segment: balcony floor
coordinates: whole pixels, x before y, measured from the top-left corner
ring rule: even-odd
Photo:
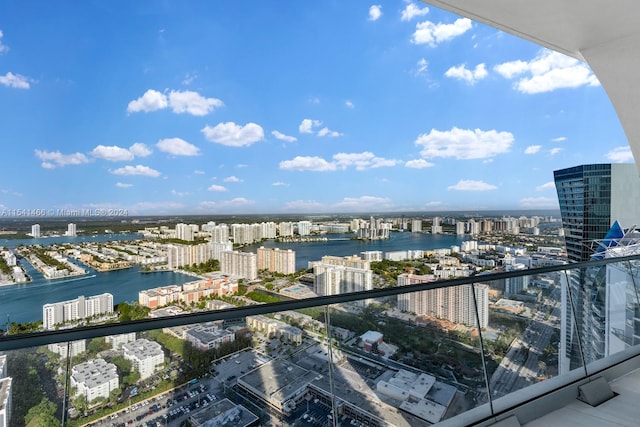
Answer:
[[[637,427],[640,423],[640,368],[610,383],[611,389],[619,395],[603,403],[596,408],[577,400],[564,407],[537,419],[525,424],[526,427],[573,426],[583,427],[598,426],[630,426]]]

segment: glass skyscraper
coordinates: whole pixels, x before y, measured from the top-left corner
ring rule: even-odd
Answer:
[[[589,261],[616,219],[625,229],[640,225],[640,181],[638,170],[634,164],[590,164],[554,171],[554,177],[561,213],[569,262]],[[572,270],[572,274],[563,278],[562,289],[562,310],[560,371],[564,372],[581,366],[583,362],[589,363],[609,354],[607,325],[605,325],[608,289],[605,270],[592,269],[590,270]],[[582,342],[589,343],[585,348],[580,348],[577,333],[583,336]]]

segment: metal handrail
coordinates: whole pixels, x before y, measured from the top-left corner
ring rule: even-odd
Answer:
[[[356,292],[263,304],[203,312],[182,314],[176,316],[96,325],[79,327],[68,329],[37,332],[0,337],[0,351],[12,350],[70,341],[156,329],[206,322],[235,319],[250,316],[336,304],[366,299],[381,298],[419,291],[465,285],[483,282],[570,270],[582,269],[627,261],[640,260],[640,255],[633,255],[600,260],[541,267],[526,270],[481,274],[467,277]]]

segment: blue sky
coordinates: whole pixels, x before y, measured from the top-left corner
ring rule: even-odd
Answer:
[[[69,209],[122,208],[133,214],[210,213],[283,213],[557,208],[553,170],[586,163],[633,161],[624,132],[602,87],[586,65],[501,32],[419,2],[303,1],[239,1],[73,1],[41,2],[6,1],[0,3],[0,98],[2,165],[0,169],[0,209]]]

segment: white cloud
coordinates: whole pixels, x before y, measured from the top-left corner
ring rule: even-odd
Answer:
[[[249,146],[264,139],[264,131],[262,127],[257,124],[250,122],[243,126],[237,124],[233,122],[228,122],[224,123],[220,123],[213,127],[207,126],[201,130],[208,141],[217,143],[228,146],[238,147]]]
[[[315,105],[320,104],[321,101],[320,100],[318,97],[310,97],[308,100],[309,103]]]
[[[467,18],[460,18],[451,24],[445,24],[441,23],[435,24],[430,21],[426,21],[416,24],[416,29],[411,38],[411,42],[415,44],[427,44],[433,47],[442,42],[450,40],[465,33],[472,28],[472,21]]]
[[[427,160],[421,159],[413,159],[415,160],[410,160],[405,163],[405,167],[417,169],[421,169],[431,167],[435,166],[433,165],[435,164],[425,161]]]
[[[340,133],[336,131],[331,131],[329,128],[325,127],[323,128],[317,132],[317,135],[321,137],[327,136],[330,137],[337,137],[342,136],[342,133]]]
[[[272,186],[289,186],[289,184],[279,181],[272,183]]]
[[[179,197],[183,197],[188,195],[191,193],[187,192],[179,192],[175,190],[171,190],[171,194]]]
[[[539,197],[528,197],[520,200],[519,203],[520,207],[524,209],[556,209],[559,207],[557,198]]]
[[[135,175],[151,177],[158,177],[161,175],[158,171],[151,168],[147,166],[139,165],[134,166],[128,165],[127,166],[113,170],[110,170],[110,173],[117,175],[123,175],[128,176]]]
[[[420,134],[414,144],[424,146],[420,154],[426,159],[438,157],[446,158],[451,157],[457,159],[481,159],[493,157],[496,155],[508,152],[514,140],[514,136],[509,132],[499,132],[495,130],[485,131],[479,129],[473,130],[466,130],[455,127],[448,131],[440,131],[433,128],[429,134]]]
[[[428,62],[425,58],[421,58],[417,63],[417,66],[416,75],[418,75],[426,73],[428,70]]]
[[[3,34],[2,30],[0,30],[0,53],[3,53],[8,51],[9,49],[10,48],[2,43]]]
[[[370,196],[366,195],[356,198],[350,197],[346,197],[341,201],[335,204],[334,208],[338,210],[355,211],[383,211],[392,208],[391,200],[389,198]]]
[[[206,172],[201,170],[194,170],[194,172],[193,173],[198,175],[202,175],[206,174]]]
[[[351,166],[355,167],[356,170],[361,171],[371,168],[386,167],[391,167],[400,162],[397,160],[381,158],[376,156],[370,152],[363,152],[361,153],[338,153],[333,156],[334,162],[338,168],[343,170]]]
[[[449,186],[447,190],[466,191],[486,191],[498,189],[495,185],[489,184],[482,181],[470,180],[461,180],[454,185]]]
[[[128,161],[133,160],[134,156],[128,149],[117,146],[110,146],[98,145],[92,150],[91,155],[94,157],[99,158],[110,161]]]
[[[121,188],[128,188],[133,187],[133,184],[127,183],[117,182],[115,185],[116,187]]]
[[[528,146],[523,153],[529,155],[538,153],[542,147],[541,145],[530,145],[532,146]]]
[[[223,106],[224,104],[221,100],[214,98],[206,98],[194,91],[171,91],[169,94],[169,103],[174,113],[186,113],[197,116],[203,116],[208,114],[218,108]]]
[[[4,86],[13,88],[22,89],[29,89],[30,87],[29,79],[25,76],[19,74],[15,74],[8,72],[3,76],[0,75],[0,84],[4,85]]]
[[[215,109],[223,106],[224,104],[221,100],[214,98],[205,98],[197,92],[191,91],[170,91],[168,96],[156,90],[150,89],[144,93],[142,97],[132,101],[128,104],[127,111],[130,113],[143,111],[148,112],[164,109],[170,107],[175,114],[186,113],[197,116],[203,116],[208,114]]]
[[[606,155],[607,159],[615,163],[622,163],[633,162],[634,160],[633,154],[629,146],[620,146],[622,147],[617,147],[610,151]]]
[[[567,140],[567,138],[565,137],[559,137],[551,139],[552,142],[563,142]]]
[[[149,89],[139,98],[128,103],[127,112],[131,113],[143,111],[144,112],[149,112],[167,108],[168,104],[168,100],[166,96],[162,93],[154,90],[153,89]]]
[[[401,163],[399,160],[382,158],[376,156],[370,152],[363,152],[361,153],[338,153],[333,156],[333,160],[330,162],[320,157],[314,156],[298,156],[291,160],[287,160],[280,162],[280,169],[287,170],[310,171],[334,171],[338,169],[344,170],[353,166],[356,170],[361,171],[372,168],[387,167],[391,167]]]
[[[243,182],[243,180],[238,178],[239,177],[234,176],[231,176],[224,178],[223,182],[232,182],[236,183],[239,182]]]
[[[226,192],[227,190],[227,188],[221,185],[214,185],[216,184],[212,185],[208,188],[208,191],[219,192]]]
[[[355,108],[355,107],[354,103],[350,100],[346,100],[345,103],[345,105],[346,107],[351,109]]]
[[[287,142],[293,142],[297,141],[297,137],[289,136],[278,131],[279,130],[275,130],[270,133],[277,139],[280,140]]]
[[[368,20],[371,21],[377,21],[382,15],[382,6],[380,5],[371,5],[369,9]]]
[[[328,162],[323,158],[315,156],[297,156],[291,160],[280,161],[279,168],[285,170],[310,171],[332,171],[336,170],[336,166],[334,163]]]
[[[63,167],[69,165],[76,165],[88,163],[91,161],[83,154],[78,152],[70,154],[63,154],[58,151],[48,151],[36,149],[35,152],[36,156],[42,161],[41,166],[47,169],[51,169],[59,167]]]
[[[560,53],[543,48],[534,59],[528,62],[518,60],[496,65],[493,69],[507,79],[519,78],[514,84],[514,89],[522,93],[531,94],[549,92],[563,88],[576,88],[582,86],[599,86],[600,83],[589,67],[584,63]]]
[[[172,155],[179,156],[196,156],[200,154],[199,148],[192,144],[180,138],[168,138],[159,140],[156,145],[160,151],[165,152]]]
[[[550,151],[550,155],[552,156],[557,154],[564,150],[562,149],[564,148],[560,148],[556,147],[557,148],[552,148]]]
[[[464,81],[472,85],[481,80],[487,77],[488,74],[484,62],[476,66],[474,70],[467,69],[465,65],[460,65],[456,67],[452,67],[448,69],[445,73],[445,77],[453,78]]]
[[[302,133],[312,133],[314,132],[313,128],[319,126],[323,123],[319,120],[305,119],[303,119],[299,126],[299,132]]]
[[[425,6],[426,7],[420,7],[415,4],[411,2],[407,2],[407,6],[405,8],[401,13],[401,21],[409,21],[415,17],[419,16],[423,16],[429,13],[429,8]]]
[[[132,144],[129,148],[129,150],[134,156],[139,157],[146,157],[153,153],[152,152],[152,151],[146,144],[137,142],[137,143]]]
[[[546,183],[538,186],[536,187],[536,191],[543,191],[551,189],[554,189],[555,191],[555,183],[554,181],[550,181]]]
[[[246,164],[237,164],[236,167],[239,168],[246,168],[249,166]]]

